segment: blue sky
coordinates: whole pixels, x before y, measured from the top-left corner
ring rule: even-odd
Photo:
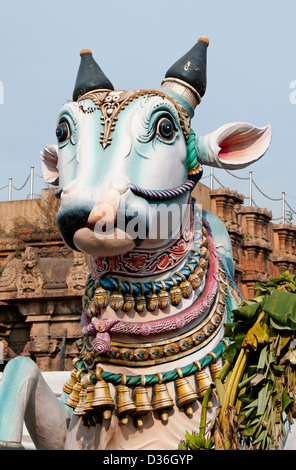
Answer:
[[[196,134],[203,135],[228,122],[239,121],[249,122],[259,127],[271,123],[273,130],[272,143],[264,158],[252,166],[254,180],[264,193],[273,198],[280,198],[284,189],[289,203],[296,212],[295,161],[296,155],[296,105],[290,102],[290,83],[296,79],[296,2],[292,0],[277,2],[264,0],[243,2],[231,0],[210,0],[206,2],[197,0],[150,0],[146,2],[131,0],[113,0],[109,2],[98,0],[10,0],[1,4],[0,53],[0,79],[4,88],[4,103],[0,105],[0,188],[8,183],[8,178],[13,176],[13,183],[17,188],[23,184],[33,164],[37,174],[41,174],[39,153],[45,144],[55,143],[55,126],[57,113],[62,105],[71,98],[80,59],[79,53],[82,48],[91,48],[96,60],[117,89],[158,88],[168,68],[193,45],[200,36],[205,35],[211,40],[208,55],[208,83],[206,95],[196,111],[192,126]],[[214,173],[223,185],[248,195],[248,182],[234,178],[221,169]],[[256,203],[273,211],[275,218],[281,216],[281,204],[265,198],[254,189],[253,196]],[[23,191],[13,191],[13,198],[26,198],[30,189],[28,184]],[[34,192],[38,194],[44,185],[38,176],[35,180]],[[239,177],[248,177],[249,168],[236,173]],[[7,200],[7,189],[0,191],[0,200]],[[203,181],[209,185],[209,178]],[[204,174],[210,174],[206,168]]]

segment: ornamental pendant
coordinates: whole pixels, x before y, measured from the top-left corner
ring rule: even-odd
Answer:
[[[175,306],[179,304],[182,300],[182,292],[179,286],[175,285],[170,289],[170,293],[171,303]]]
[[[95,307],[104,308],[105,308],[108,306],[109,298],[107,293],[105,289],[101,287],[97,287],[94,294],[94,301]]]
[[[163,310],[169,306],[171,302],[169,293],[165,290],[161,290],[158,295],[158,304],[159,308]]]
[[[124,299],[121,293],[119,292],[113,292],[110,297],[110,305],[112,309],[116,311],[123,307],[124,302]]]
[[[122,310],[125,312],[127,312],[134,308],[135,304],[135,300],[132,294],[126,294],[124,297],[124,303],[122,307]]]
[[[135,297],[135,307],[134,307],[137,312],[140,313],[144,311],[146,307],[146,299],[144,295],[142,294],[140,294]]]
[[[192,293],[193,289],[193,288],[190,282],[188,281],[182,281],[180,285],[180,287],[182,294],[184,298],[189,298]]]
[[[152,312],[153,311],[155,311],[158,306],[158,299],[157,295],[153,292],[148,294],[147,293],[146,300],[147,309]]]
[[[188,280],[191,284],[194,291],[195,290],[201,285],[201,281],[197,273],[193,273],[189,276]]]

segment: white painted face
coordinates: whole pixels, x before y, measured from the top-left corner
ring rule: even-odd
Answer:
[[[178,111],[171,101],[157,92],[130,99],[118,110],[123,102],[121,92],[108,92],[105,98],[101,95],[101,106],[90,97],[77,102],[66,104],[59,113],[57,126],[58,134],[58,158],[57,166],[61,196],[61,205],[57,219],[59,228],[66,243],[73,248],[95,256],[119,254],[130,250],[138,244],[142,246],[156,246],[167,241],[165,237],[156,235],[160,217],[169,206],[181,215],[181,219],[175,218],[167,233],[168,239],[178,232],[184,215],[181,206],[187,203],[189,196],[189,191],[178,197],[165,202],[160,209],[151,201],[132,192],[128,187],[132,184],[145,190],[159,191],[177,188],[187,181],[186,150],[186,143],[180,123]],[[98,238],[96,233],[96,223],[105,229],[108,224],[109,240],[101,232]],[[111,231],[113,223],[113,238]]]
[[[138,245],[145,247],[159,247],[178,234],[184,217],[184,207],[188,206],[189,190],[173,198],[166,199],[160,209],[154,200],[145,196],[148,191],[160,194],[172,189],[183,187],[187,179],[186,142],[182,129],[184,122],[180,107],[175,100],[159,91],[118,91],[99,90],[84,94],[77,102],[66,104],[59,113],[57,127],[58,153],[51,146],[42,155],[43,172],[47,183],[59,178],[61,205],[57,219],[58,225],[65,242],[72,248],[96,256],[109,256],[126,253]],[[270,143],[272,127],[256,128],[250,124],[238,122],[225,125],[204,137],[197,137],[195,144],[196,159],[200,164],[229,169],[244,168],[264,155]],[[168,212],[172,213],[170,227],[166,227]]]

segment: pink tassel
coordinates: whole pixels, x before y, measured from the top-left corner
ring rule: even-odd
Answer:
[[[97,333],[96,338],[93,340],[92,345],[95,351],[101,353],[105,353],[109,351],[111,347],[111,341],[110,334],[107,332],[103,332],[105,333]]]

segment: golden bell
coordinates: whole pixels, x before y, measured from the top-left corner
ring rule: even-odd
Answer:
[[[110,297],[110,305],[112,309],[116,311],[123,307],[124,302],[124,299],[121,293],[122,292],[116,291],[112,293]]]
[[[93,373],[94,372],[90,372],[84,376],[81,381],[84,392],[84,400],[82,406],[82,411],[84,412],[83,414],[92,410],[92,403],[94,392],[94,385],[91,383],[90,378]],[[80,395],[83,392],[81,391]]]
[[[189,298],[193,290],[193,288],[190,282],[187,280],[186,279],[184,275],[178,272],[174,273],[182,278],[182,282],[180,283],[180,287],[182,294],[183,297],[185,298]]]
[[[214,381],[216,376],[217,376],[221,369],[221,365],[220,364],[217,360],[217,358],[215,354],[211,352],[209,353],[213,358],[213,360],[211,362],[209,367],[212,379]]]
[[[122,307],[123,312],[127,312],[134,308],[135,304],[135,300],[133,294],[133,287],[131,283],[132,282],[129,282],[130,290],[130,292],[124,295],[124,303]]]
[[[158,297],[158,304],[159,308],[163,310],[169,306],[171,302],[170,296],[168,292],[163,290],[159,292]]]
[[[80,396],[80,392],[82,389],[82,385],[80,382],[80,377],[81,373],[85,371],[84,369],[81,369],[77,372],[76,377],[77,381],[72,390],[72,391],[68,397],[67,396],[66,403],[67,405],[75,409],[79,401]]]
[[[178,372],[179,378],[175,382],[176,395],[177,405],[180,408],[184,407],[185,413],[189,416],[193,414],[192,408],[190,405],[197,401],[198,397],[197,393],[193,389],[187,379],[183,375],[180,369],[177,369],[177,374]]]
[[[177,305],[182,301],[182,292],[180,288],[177,284],[177,282],[174,277],[171,277],[172,280],[174,284],[174,286],[170,289],[170,293],[171,303],[176,306]]]
[[[92,388],[93,390],[93,384],[91,384],[90,379],[92,372],[90,372],[83,376],[81,382],[82,388],[80,392],[80,398],[78,404],[73,413],[82,417],[82,421],[83,425],[89,427],[95,424],[89,412],[91,408],[90,407],[91,398],[93,393]]]
[[[92,410],[97,413],[102,414],[105,419],[110,419],[112,410],[116,407],[110,393],[109,387],[106,381],[103,380],[101,376],[102,369],[98,366],[96,371],[97,381],[94,387],[92,403],[91,404]]]
[[[130,389],[126,385],[126,377],[122,374],[122,384],[116,387],[116,394],[115,398],[116,410],[116,414],[119,418],[119,425],[126,424],[128,421],[127,414],[130,414],[136,411],[136,406],[134,402],[131,397]]]
[[[69,395],[72,391],[74,386],[77,382],[76,374],[78,370],[74,369],[73,370],[71,373],[70,379],[67,380],[63,387],[63,391]]]
[[[124,297],[124,303],[122,307],[122,309],[124,312],[128,312],[129,311],[133,308],[134,308],[135,304],[135,300],[132,294],[126,294]]]
[[[170,296],[172,305],[176,306],[177,305],[182,301],[182,292],[179,286],[173,286],[170,290]]]
[[[208,239],[206,235],[205,234],[202,238],[202,243],[205,248],[208,248],[210,244]]]
[[[195,271],[194,271],[197,275],[201,281],[204,277],[204,270],[199,266],[197,267],[196,267]]]
[[[141,417],[147,414],[153,410],[153,407],[149,399],[148,392],[145,386],[145,376],[141,376],[141,385],[134,388],[133,395],[133,399],[136,407],[136,411],[134,413],[134,423],[136,427],[141,427],[143,424]]]
[[[135,310],[139,313],[143,312],[146,308],[146,299],[144,295],[140,294],[135,297]]]
[[[73,414],[81,416],[81,415],[85,414],[84,406],[86,397],[86,389],[82,387],[79,394],[79,400],[73,412]]]
[[[158,298],[155,292],[154,292],[147,294],[146,299],[146,304],[148,311],[152,312],[156,310],[158,306]]]
[[[152,284],[152,292],[147,294],[146,297],[146,304],[148,311],[152,312],[156,310],[158,307],[158,297],[155,292],[155,285],[154,283],[150,283]]]
[[[201,258],[205,259],[206,261],[208,260],[210,256],[209,251],[206,246],[202,246],[200,250],[200,254]]]
[[[188,278],[188,280],[191,284],[194,291],[195,290],[201,285],[201,281],[197,273],[195,272],[191,274],[190,274]]]
[[[95,317],[97,313],[97,308],[95,304],[94,299],[93,299],[91,300],[90,300],[88,304],[87,311],[88,316],[93,317]]]
[[[163,310],[169,306],[171,302],[170,296],[166,289],[166,285],[165,285],[164,281],[160,281],[163,287],[161,291],[158,294],[158,304],[159,308]]]
[[[202,370],[199,370],[195,375],[196,385],[198,397],[200,399],[202,399],[206,392],[208,388],[212,385],[212,381],[206,372]]]
[[[135,299],[135,310],[139,313],[143,312],[146,308],[146,301],[145,292],[145,288],[143,284],[141,284],[141,293],[136,296]]]
[[[157,373],[159,382],[153,387],[152,405],[154,410],[159,412],[160,417],[162,421],[166,422],[168,419],[168,410],[174,407],[174,402],[169,393],[166,385],[163,381],[161,373]]]
[[[208,261],[205,258],[201,257],[199,261],[199,267],[200,267],[205,271],[208,265]]]
[[[186,280],[187,281],[182,281],[180,285],[180,288],[182,292],[183,297],[185,298],[189,298],[192,293],[193,289],[193,288],[190,282]]]
[[[98,286],[95,291],[94,294],[94,304],[98,309],[102,308],[106,308],[108,305],[109,299],[108,295],[106,291],[103,287],[99,286]]]

